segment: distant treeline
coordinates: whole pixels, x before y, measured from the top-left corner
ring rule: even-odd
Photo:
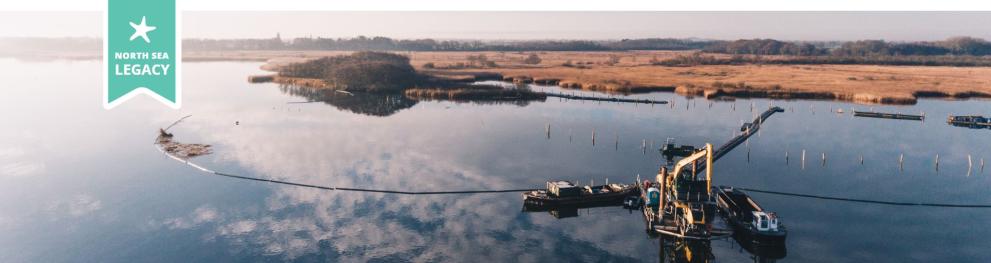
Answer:
[[[284,41],[279,38],[265,39],[185,39],[182,46],[187,50],[329,50],[352,51],[600,51],[623,50],[686,50],[701,49],[720,41],[697,40],[662,38],[640,39],[627,39],[618,41],[554,40],[503,41],[455,40],[438,40],[428,39],[398,40],[385,37],[367,37],[361,36],[354,38],[298,38],[288,41]]]
[[[715,43],[702,49],[707,52],[731,54],[766,55],[821,56],[825,55],[840,56],[942,56],[951,55],[980,56],[991,55],[991,43],[982,39],[967,37],[954,37],[942,41],[922,42],[888,42],[881,40],[865,40],[846,42],[835,48],[827,48],[803,42],[787,42],[770,39],[739,40]]]
[[[991,42],[981,39],[969,37],[956,37],[940,41],[918,42],[889,42],[881,40],[865,40],[846,42],[797,42],[768,39],[747,39],[731,41],[660,38],[590,41],[584,40],[538,40],[516,41],[441,40],[425,39],[400,40],[383,37],[367,37],[361,36],[354,38],[298,38],[286,41],[279,38],[263,39],[186,39],[183,43],[184,49],[191,50],[331,50],[354,51],[613,51],[636,50],[701,50],[712,53],[751,55],[842,56],[929,56],[962,55],[978,56],[991,55]]]
[[[861,56],[843,55],[812,55],[777,57],[763,57],[759,55],[734,55],[730,57],[718,57],[700,52],[696,52],[689,55],[680,55],[673,58],[651,62],[655,65],[668,66],[728,65],[761,64],[795,65],[800,64],[818,65],[823,64],[854,65],[886,65],[909,66],[948,66],[971,67],[991,67],[991,57],[964,55],[966,56],[946,55],[866,55]]]

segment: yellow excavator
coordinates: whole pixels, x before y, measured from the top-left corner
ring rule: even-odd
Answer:
[[[711,188],[713,153],[713,147],[710,143],[703,148],[677,162],[669,173],[666,167],[662,167],[656,179],[660,184],[661,199],[658,203],[657,213],[652,213],[657,217],[650,221],[656,222],[673,223],[681,236],[708,237],[711,233],[711,221],[715,216],[715,209],[711,197]],[[698,172],[702,167],[704,161],[705,177],[700,176]]]

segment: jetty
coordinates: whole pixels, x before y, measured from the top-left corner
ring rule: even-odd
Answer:
[[[865,111],[854,111],[854,116],[859,117],[882,118],[889,119],[912,120],[923,121],[925,116],[921,115],[902,114],[896,113],[888,113]]]
[[[632,99],[609,97],[596,97],[588,96],[570,95],[561,93],[547,92],[541,92],[548,97],[555,97],[572,100],[583,100],[594,101],[613,102],[628,103],[651,104],[666,104],[669,102],[662,100],[638,99]]]
[[[755,118],[752,122],[744,123],[741,127],[741,132],[739,135],[735,136],[714,151],[712,159],[717,160],[745,141],[753,135],[757,133],[764,121],[775,113],[784,112],[783,108],[774,106],[776,107],[771,107]]]

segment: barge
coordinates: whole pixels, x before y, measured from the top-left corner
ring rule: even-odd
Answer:
[[[860,117],[883,118],[890,119],[913,120],[923,121],[925,116],[919,115],[902,114],[894,113],[870,112],[864,111],[854,111],[854,116]]]
[[[779,221],[779,219],[775,213],[766,211],[761,207],[755,201],[742,191],[731,187],[721,186],[717,189],[717,205],[724,216],[733,228],[735,233],[745,240],[749,240],[756,244],[763,245],[783,245],[787,234],[786,228]]]
[[[531,207],[554,206],[577,206],[586,204],[609,203],[621,203],[626,197],[638,194],[638,189],[635,185],[617,184],[616,183],[603,185],[579,187],[568,181],[552,181],[547,183],[546,189],[526,192],[522,194],[525,205]]]

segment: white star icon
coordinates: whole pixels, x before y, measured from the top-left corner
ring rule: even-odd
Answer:
[[[150,43],[150,39],[148,38],[147,33],[156,29],[156,27],[146,25],[146,17],[143,16],[140,25],[132,22],[129,22],[131,26],[136,31],[132,35],[129,40],[132,41],[138,37],[143,38],[146,43]]]

